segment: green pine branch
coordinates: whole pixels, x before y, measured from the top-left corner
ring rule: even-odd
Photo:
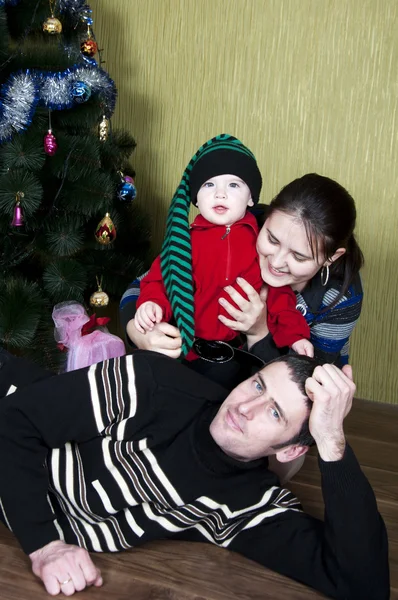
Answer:
[[[35,129],[27,131],[25,135],[16,136],[6,144],[0,146],[0,157],[1,173],[6,174],[9,169],[15,170],[20,169],[33,172],[40,171],[43,167],[45,162],[46,156],[43,150],[43,134],[39,134]]]
[[[32,344],[40,321],[45,310],[45,301],[38,285],[17,277],[9,277],[1,280],[0,299],[0,343],[10,348],[21,348],[26,347]]]
[[[81,303],[84,299],[84,293],[87,283],[87,276],[85,267],[76,260],[63,258],[55,260],[46,267],[43,274],[43,285],[45,290],[53,304],[69,300],[75,300]]]

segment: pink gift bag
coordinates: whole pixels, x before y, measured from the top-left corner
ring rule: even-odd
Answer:
[[[93,314],[90,318],[82,304],[72,301],[60,303],[54,306],[52,317],[55,324],[54,338],[60,346],[67,349],[67,359],[66,372],[89,366],[107,359],[125,355],[125,347],[123,341],[118,337],[109,333],[103,325],[111,319],[105,318],[98,318]]]

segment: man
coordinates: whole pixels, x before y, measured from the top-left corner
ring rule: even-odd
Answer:
[[[387,537],[372,491],[344,437],[343,420],[350,409],[355,388],[349,366],[342,371],[332,365],[316,366],[313,360],[303,356],[286,356],[271,363],[229,393],[221,387],[166,356],[141,350],[132,355],[55,377],[5,354],[0,375],[0,387],[11,392],[0,403],[0,504],[3,522],[12,530],[31,559],[33,572],[40,577],[49,593],[70,595],[88,585],[102,586],[102,578],[87,551],[116,551],[130,548],[150,540],[170,538],[209,542],[236,551],[270,568],[313,587],[334,598],[378,600],[388,598],[389,586]],[[292,494],[278,485],[277,477],[267,469],[268,456],[274,455],[283,463],[304,454],[313,438],[318,446],[326,513],[325,524],[305,514]]]

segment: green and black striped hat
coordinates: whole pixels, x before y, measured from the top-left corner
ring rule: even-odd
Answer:
[[[218,175],[231,174],[240,177],[249,187],[254,204],[258,202],[262,184],[262,178],[255,158],[251,151],[232,135],[222,134],[211,139],[200,147],[187,166],[172,200],[168,213],[165,236],[161,253],[161,267],[163,279],[176,323],[182,337],[182,356],[186,355],[192,346],[194,339],[194,303],[190,230],[188,221],[191,200],[196,205],[196,196],[202,184],[209,179]]]

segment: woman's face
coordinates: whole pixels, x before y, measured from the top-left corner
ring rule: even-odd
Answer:
[[[297,217],[278,211],[274,211],[264,224],[257,239],[257,250],[259,257],[262,278],[269,286],[278,287],[289,285],[296,291],[301,291],[309,281],[322,267],[325,262],[324,254],[319,251],[318,260],[313,258],[311,249],[303,223]]]

